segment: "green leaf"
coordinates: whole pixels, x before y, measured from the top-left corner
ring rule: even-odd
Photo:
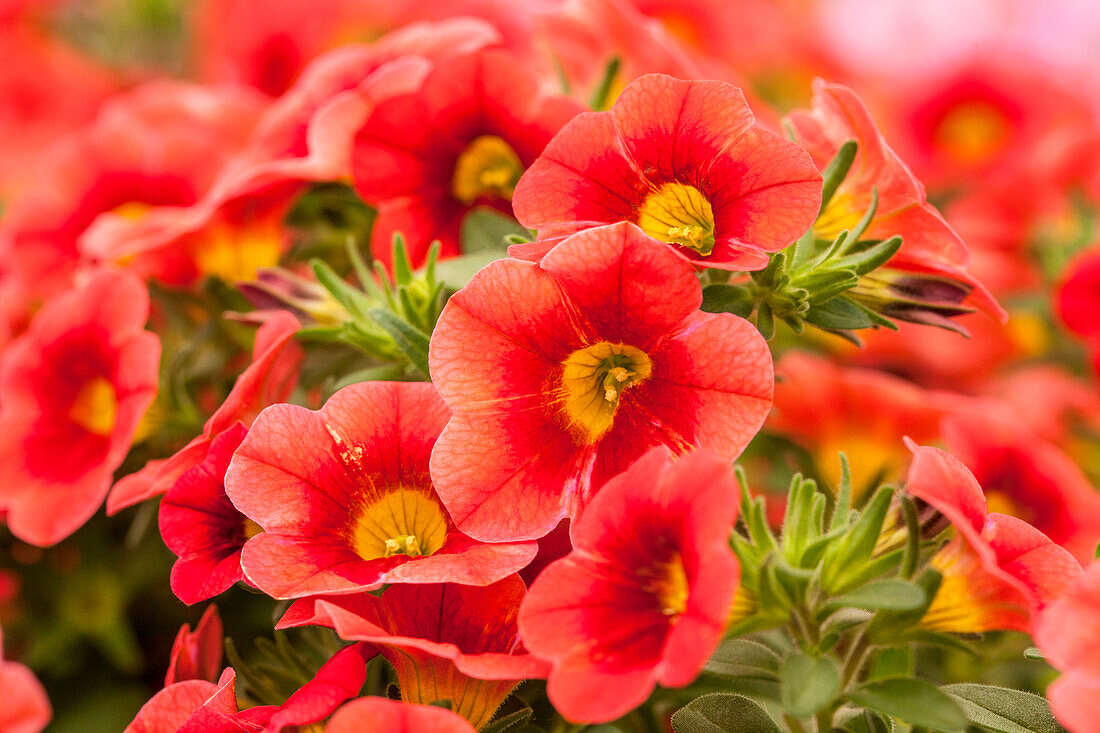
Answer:
[[[840,729],[834,729],[834,733],[838,730],[846,731],[848,733],[890,733],[894,730],[892,724],[879,715],[869,711],[857,711],[843,721]]]
[[[831,200],[837,189],[846,177],[858,151],[858,142],[853,139],[845,142],[823,172],[823,188],[822,201],[819,213],[824,211]]]
[[[530,238],[530,231],[523,227],[513,218],[487,207],[479,206],[470,211],[463,220],[460,233],[461,251],[468,254],[489,250],[498,251],[504,249],[505,239],[516,234]]]
[[[1063,728],[1057,723],[1045,698],[1031,693],[1002,687],[974,684],[954,684],[940,688],[957,702],[972,723],[984,729],[998,733],[1064,733]]]
[[[873,610],[884,609],[896,611],[907,611],[919,609],[925,605],[927,599],[924,590],[917,584],[897,579],[888,578],[869,583],[830,601],[829,606],[834,607],[845,606]]]
[[[902,239],[899,235],[874,244],[861,251],[847,255],[830,262],[830,267],[840,267],[851,268],[859,276],[865,275],[883,265],[893,257],[901,247]]]
[[[743,677],[777,681],[781,659],[778,654],[766,645],[747,639],[730,639],[722,642],[703,668],[705,672],[726,677]]]
[[[504,733],[518,728],[528,723],[533,714],[533,710],[525,704],[521,709],[502,715],[498,713],[495,719],[481,729],[481,733]]]
[[[826,302],[811,306],[810,310],[803,316],[805,321],[820,328],[835,330],[857,330],[871,327],[875,324],[865,311],[847,297],[837,295]]]
[[[485,249],[480,251],[463,255],[458,257],[446,259],[437,263],[435,267],[438,280],[454,290],[460,289],[466,285],[478,271],[493,261],[507,257],[507,252],[502,249]]]
[[[755,299],[749,289],[743,286],[724,283],[714,283],[703,288],[703,295],[702,310],[711,313],[731,313],[747,319],[755,306]]]
[[[613,57],[608,63],[601,79],[593,94],[589,104],[590,108],[597,111],[605,109],[610,98],[611,90],[616,80],[621,64],[621,59],[618,57]]]
[[[879,650],[874,656],[869,675],[870,680],[900,677],[912,677],[915,670],[915,653],[913,647],[909,646],[890,647]]]
[[[835,663],[827,657],[812,657],[805,655],[797,655],[786,658],[780,670],[780,700],[784,710],[797,718],[808,718],[824,708],[834,700],[840,689],[841,681],[839,671]]]
[[[401,351],[409,360],[425,377],[429,376],[428,360],[429,336],[391,312],[380,308],[371,309],[369,314],[393,339],[395,343]]]
[[[967,733],[967,717],[954,699],[925,680],[894,678],[869,683],[847,696],[854,704],[900,720],[912,726],[918,726],[945,733]]]
[[[780,729],[775,722],[761,706],[746,697],[727,693],[714,693],[699,697],[673,714],[671,721],[674,733],[780,733]]]

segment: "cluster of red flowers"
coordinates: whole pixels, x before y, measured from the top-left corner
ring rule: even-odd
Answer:
[[[524,680],[540,680],[534,716],[603,724],[647,708],[652,727],[703,692],[692,686],[724,640],[793,624],[782,644],[751,642],[772,656],[843,654],[835,687],[818,705],[776,696],[792,732],[804,717],[823,733],[854,704],[924,729],[934,726],[860,692],[878,679],[871,650],[955,634],[1026,633],[1061,676],[1048,691],[1055,716],[1074,733],[1095,733],[1100,685],[1100,404],[1100,248],[1088,240],[1100,218],[1100,105],[1021,64],[1009,68],[948,39],[910,57],[956,59],[919,73],[876,63],[895,52],[859,37],[860,17],[904,25],[904,10],[852,0],[806,14],[805,3],[422,0],[383,3],[234,0],[190,6],[191,81],[92,60],[45,30],[67,20],[68,3],[0,2],[0,32],[15,64],[0,71],[0,98],[27,116],[0,128],[0,510],[7,533],[0,582],[17,576],[91,521],[155,525],[175,564],[156,579],[188,606],[228,593],[276,607],[275,629],[319,628],[331,644],[316,664],[286,663],[292,690],[270,696],[255,668],[234,657],[222,666],[223,625],[214,606],[176,638],[163,686],[137,712],[126,732],[508,730],[533,716],[507,713]],[[0,731],[38,733],[52,716],[44,689],[25,664],[0,660]],[[777,541],[749,494],[776,494],[798,469],[822,485],[810,514],[793,488]],[[984,43],[1026,56],[1042,46],[1021,9]],[[19,629],[23,600],[0,585],[0,623]],[[875,582],[905,586],[890,601],[868,600]],[[689,688],[673,705],[654,705],[656,688]],[[946,23],[930,9],[912,23]]]

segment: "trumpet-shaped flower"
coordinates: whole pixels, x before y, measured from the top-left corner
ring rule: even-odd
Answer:
[[[125,273],[101,270],[82,287],[51,299],[32,320],[29,330],[6,348],[0,370],[0,506],[8,510],[7,521],[12,533],[25,541],[43,546],[54,544],[76,530],[98,509],[111,484],[112,476],[127,454],[145,412],[156,394],[160,349],[157,337],[143,329],[148,313],[148,295],[140,280]]]
[[[615,719],[642,703],[658,683],[677,688],[691,683],[721,639],[737,584],[737,563],[728,541],[738,510],[738,493],[728,461],[703,450],[672,461],[666,449],[655,448],[604,487],[571,527],[575,550],[542,571],[521,608],[519,622],[525,644],[536,654],[553,662],[547,689],[551,701],[569,720],[601,722]]]
[[[622,221],[634,222],[650,237],[668,244],[675,253],[694,264],[733,270],[759,270],[768,263],[767,253],[783,249],[810,228],[821,202],[821,177],[805,150],[758,125],[739,88],[718,81],[684,81],[653,73],[628,84],[610,111],[580,114],[567,124],[517,183],[512,206],[520,223],[539,230],[542,241],[513,248],[513,255],[536,259],[547,251],[562,233]]]
[[[429,454],[450,413],[431,384],[368,382],[347,386],[333,395],[319,412],[287,404],[271,406],[261,413],[233,457],[225,477],[225,489],[234,505],[263,529],[245,544],[241,562],[246,579],[275,598],[293,598],[324,593],[338,594],[377,589],[385,583],[425,583],[454,582],[484,586],[523,568],[538,551],[534,543],[488,545],[471,539],[455,527],[434,490],[428,470]]]
[[[767,345],[753,326],[735,315],[700,313],[701,289],[691,267],[669,248],[653,241],[631,223],[585,230],[565,240],[538,264],[514,260],[492,262],[447,303],[433,335],[429,358],[432,377],[454,413],[432,455],[431,471],[439,494],[460,529],[486,541],[537,538],[549,533],[562,518],[576,514],[597,488],[655,445],[665,445],[677,453],[703,446],[732,461],[756,433],[770,407],[773,388],[772,364]]]

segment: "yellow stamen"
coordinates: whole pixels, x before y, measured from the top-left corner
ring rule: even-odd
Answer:
[[[117,395],[113,385],[107,378],[97,377],[85,383],[79,391],[68,414],[72,421],[89,432],[103,436],[110,435],[114,429],[117,413]]]
[[[202,275],[217,277],[227,282],[235,282],[255,279],[258,268],[277,266],[282,253],[282,232],[277,222],[262,225],[246,226],[215,225],[202,234],[193,250],[193,256],[197,268]]]
[[[648,195],[638,210],[637,225],[648,235],[658,240],[690,248],[705,256],[711,254],[715,245],[713,208],[707,198],[694,186],[673,182],[663,184]]]
[[[689,588],[685,570],[681,556],[677,552],[669,560],[652,567],[637,570],[643,590],[654,595],[661,614],[670,617],[677,617],[685,613],[689,592]]]
[[[597,440],[610,429],[623,391],[649,378],[652,371],[652,364],[647,354],[631,345],[606,342],[600,342],[573,352],[563,363],[561,394],[562,411],[569,422],[589,441]]]
[[[412,557],[431,555],[440,549],[447,540],[448,520],[438,501],[427,491],[398,488],[387,493],[363,509],[358,515],[350,531],[352,545],[358,555],[365,560],[370,560],[397,555],[406,555]]]
[[[463,204],[469,205],[482,198],[511,200],[516,185],[524,170],[522,162],[511,146],[498,136],[484,135],[474,139],[459,156],[456,162],[452,179],[452,195]]]

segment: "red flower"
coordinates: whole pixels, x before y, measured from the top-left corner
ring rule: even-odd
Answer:
[[[459,253],[461,222],[473,206],[490,206],[510,215],[513,191],[524,169],[532,163],[563,124],[583,109],[568,98],[540,94],[539,80],[512,56],[502,51],[490,50],[453,58],[434,67],[417,91],[380,101],[358,132],[352,154],[354,183],[362,198],[379,209],[371,237],[374,256],[388,263],[395,232],[404,234],[414,265],[423,261],[431,241],[440,239],[445,256]]]
[[[691,683],[721,639],[737,583],[737,563],[728,541],[738,510],[738,493],[729,462],[709,452],[692,453],[673,462],[665,448],[653,449],[603,488],[573,525],[574,551],[543,570],[520,609],[521,634],[531,651],[553,662],[547,688],[551,702],[565,717],[586,723],[614,720],[644,702],[657,684],[678,688]]]
[[[927,390],[897,377],[875,370],[843,367],[824,358],[793,350],[785,353],[776,366],[777,377],[774,408],[766,424],[767,428],[792,438],[812,453],[815,463],[824,477],[831,481],[840,477],[839,453],[844,451],[850,462],[853,491],[858,499],[876,486],[876,482],[897,480],[910,459],[901,438],[908,435],[919,441],[932,441],[940,438],[942,418],[959,403],[959,395]]]
[[[369,594],[307,599],[294,603],[277,626],[281,628],[315,623],[334,628],[341,637],[371,643],[394,666],[404,702],[429,703],[439,700],[451,700],[454,710],[479,728],[488,722],[512,689],[524,678],[544,678],[548,669],[546,663],[526,653],[518,640],[516,615],[527,589],[515,574],[484,588],[446,584],[389,586],[379,597]]]
[[[52,717],[52,711],[49,701],[41,684],[30,670],[23,664],[4,660],[0,656],[0,690],[3,690],[4,702],[0,709],[0,729],[6,733],[38,733],[44,729]],[[2,633],[0,633],[0,653],[3,647]]]
[[[933,565],[944,577],[931,605],[922,621],[927,626],[946,632],[977,633],[994,630],[1015,630],[1028,632],[1038,612],[1082,572],[1073,556],[1026,522],[1007,515],[987,512],[985,496],[975,478],[959,460],[941,450],[917,446],[909,441],[914,456],[908,475],[907,490],[914,496],[928,502],[951,522],[957,534],[933,559]]]
[[[1097,560],[1058,598],[1049,605],[1040,616],[1034,635],[1035,641],[1049,663],[1064,673],[1046,689],[1053,712],[1072,733],[1097,733],[1100,729],[1100,721],[1097,717],[1097,700],[1100,695],[1100,560]]]
[[[430,362],[433,380],[454,412],[432,455],[432,474],[441,497],[459,528],[475,537],[492,541],[536,538],[547,534],[564,517],[574,515],[598,487],[655,445],[666,445],[679,454],[695,446],[709,448],[732,461],[758,430],[771,404],[773,381],[771,359],[766,343],[748,322],[733,315],[700,313],[701,291],[691,267],[668,248],[656,244],[630,223],[587,230],[568,238],[538,264],[513,260],[491,262],[447,303],[431,341]]]
[[[375,697],[363,697],[348,703],[338,710],[326,726],[325,733],[361,733],[365,730],[382,731],[389,733],[420,733],[427,730],[436,733],[474,733],[475,729],[463,718],[444,708],[428,705],[416,705]]]
[[[266,102],[261,96],[240,88],[206,88],[175,81],[159,80],[147,83],[105,102],[94,122],[61,140],[40,163],[35,186],[13,199],[5,209],[0,240],[7,239],[13,251],[5,258],[3,287],[15,289],[22,308],[11,315],[13,329],[18,332],[38,300],[70,287],[80,259],[78,240],[96,217],[108,211],[135,217],[149,207],[161,205],[182,206],[194,204],[211,183],[219,169],[245,140]]]
[[[165,680],[165,687],[179,681],[196,679],[211,681],[217,680],[221,669],[223,637],[223,628],[216,605],[211,604],[203,614],[193,633],[189,624],[185,624],[180,628],[171,651],[169,665]]]
[[[58,296],[42,307],[26,333],[6,348],[0,370],[0,505],[8,510],[8,526],[17,537],[36,545],[52,545],[72,533],[99,509],[114,474],[129,450],[140,421],[156,393],[160,350],[157,336],[142,330],[148,314],[148,296],[142,282],[122,272],[102,271],[92,276],[85,286]]]
[[[122,733],[180,733],[187,730],[190,719],[197,717],[228,715],[238,712],[235,694],[235,672],[227,667],[216,684],[205,680],[188,680],[171,684],[155,694],[139,711],[134,719]],[[189,733],[201,733],[192,725]]]
[[[483,586],[523,568],[538,550],[533,543],[492,545],[476,542],[455,528],[434,491],[428,471],[428,457],[449,412],[430,383],[365,382],[342,388],[317,412],[293,405],[276,405],[263,411],[234,456],[225,479],[226,491],[235,506],[264,529],[245,544],[241,565],[248,580],[275,598],[373,590],[386,583],[423,583],[456,582]]]
[[[215,274],[227,279],[252,279],[258,266],[275,265],[285,247],[281,217],[308,182],[343,180],[351,177],[351,151],[354,137],[380,99],[416,91],[435,60],[480,48],[498,39],[495,31],[484,23],[466,18],[434,24],[412,24],[369,45],[347,45],[313,60],[293,87],[263,113],[245,147],[227,163],[207,192],[194,206],[159,206],[136,217],[108,214],[100,217],[82,239],[82,248],[89,254],[114,261],[124,260],[150,274],[164,278],[175,268],[174,279],[186,282],[200,274]],[[190,256],[193,264],[177,262]]]
[[[1100,495],[1070,456],[1026,427],[1015,413],[1007,413],[996,403],[980,402],[981,410],[953,416],[944,423],[944,434],[949,448],[973,473],[983,488],[987,503],[1001,512],[1024,520],[1084,561],[1092,557],[1100,534]]]
[[[297,383],[299,367],[304,354],[293,338],[299,327],[297,319],[289,313],[278,312],[259,328],[255,339],[252,364],[240,375],[225,401],[205,423],[203,433],[168,459],[154,459],[139,471],[123,478],[113,487],[107,501],[107,514],[113,514],[127,507],[166,492],[190,469],[203,463],[216,437],[241,422],[249,426],[264,407],[285,400]]]
[[[902,247],[886,266],[898,270],[937,274],[959,282],[975,291],[970,295],[981,307],[996,317],[1004,317],[1004,312],[984,287],[965,271],[971,257],[964,243],[933,206],[927,202],[924,187],[885,141],[863,103],[849,87],[814,79],[813,110],[792,112],[786,119],[797,140],[810,153],[819,169],[824,170],[847,140],[855,140],[859,147],[851,169],[814,225],[815,235],[823,239],[834,239],[844,230],[852,231],[871,205],[873,190],[878,192],[878,204],[876,214],[865,234],[868,239],[884,240],[896,235],[903,236]]]
[[[513,209],[523,225],[540,230],[540,238],[602,224],[624,221],[634,222],[649,236],[670,244],[677,254],[695,264],[734,270],[761,269],[768,263],[767,253],[785,248],[812,225],[821,201],[821,176],[804,150],[757,125],[739,89],[718,81],[683,81],[657,74],[643,76],[626,87],[610,111],[580,114],[563,128],[516,186]],[[539,258],[553,243],[540,242],[514,249],[513,255]]]
[[[173,592],[185,603],[193,604],[219,594],[243,578],[240,561],[242,548],[249,537],[259,531],[258,527],[233,506],[225,492],[224,478],[233,454],[248,433],[243,424],[238,423],[214,438],[203,462],[187,470],[176,482],[161,502],[159,517],[160,531],[166,545],[179,558],[173,566],[170,581]]]

